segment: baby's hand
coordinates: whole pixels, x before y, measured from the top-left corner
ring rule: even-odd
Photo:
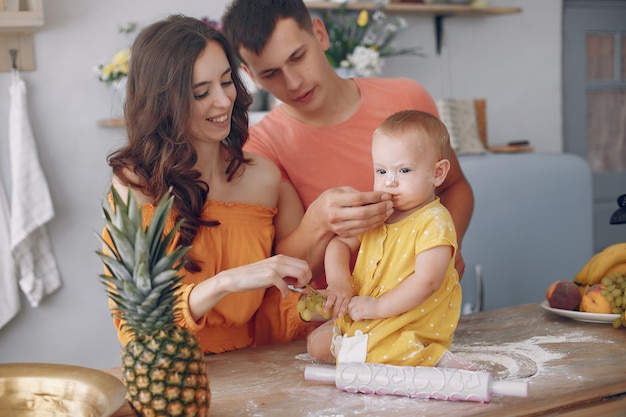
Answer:
[[[328,313],[333,308],[333,318],[343,317],[347,313],[350,300],[354,295],[354,291],[349,283],[345,282],[340,284],[330,284],[325,291],[326,299],[326,303],[323,310]]]
[[[360,321],[366,319],[375,319],[380,318],[377,309],[377,299],[373,297],[367,296],[354,296],[350,301],[348,307],[348,311],[349,315],[355,322]]]

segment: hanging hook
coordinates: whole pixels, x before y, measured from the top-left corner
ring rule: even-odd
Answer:
[[[12,67],[12,69],[17,70],[17,49],[10,49],[9,51],[11,59]]]

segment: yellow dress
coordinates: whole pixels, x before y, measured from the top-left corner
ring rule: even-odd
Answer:
[[[188,307],[189,295],[194,286],[214,276],[219,272],[265,259],[271,255],[274,235],[273,220],[277,209],[250,204],[207,201],[203,210],[203,219],[219,220],[220,226],[200,228],[191,246],[190,254],[201,262],[202,271],[195,273],[184,270],[183,288],[180,302],[181,314],[178,323],[195,332],[205,353],[216,353],[263,344],[283,342],[305,337],[308,324],[301,320],[295,306],[300,296],[294,292],[284,299],[276,288],[265,289],[229,294],[197,322],[193,320]],[[143,221],[146,226],[154,214],[155,206],[147,203],[143,208]],[[129,337],[120,329],[120,321],[114,318],[120,341],[125,344]],[[173,211],[166,221],[166,231],[171,230],[175,223],[175,215]],[[105,230],[103,237],[110,242]]]
[[[440,288],[419,306],[407,312],[390,318],[353,322],[348,318],[341,318],[336,321],[342,335],[353,336],[358,331],[368,335],[366,362],[391,364],[401,366],[434,366],[450,346],[460,316],[462,297],[458,274],[454,267],[453,254],[444,280]],[[437,199],[397,223],[382,225],[363,235],[352,279],[356,295],[379,297],[400,285],[404,279],[414,272],[415,259],[418,254],[433,247],[445,245],[453,247],[455,254],[457,248],[455,227],[448,211]]]

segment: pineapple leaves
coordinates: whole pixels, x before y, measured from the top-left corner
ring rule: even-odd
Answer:
[[[96,254],[100,257],[110,273],[114,276],[121,280],[132,280],[132,276],[130,272],[120,261],[100,251],[96,251]]]
[[[127,199],[128,203],[127,205],[114,187],[111,187],[111,192],[113,199],[113,212],[109,208],[105,208],[111,215],[112,224],[117,229],[127,232],[129,236],[133,236],[135,231],[141,227],[141,222],[137,220],[137,209],[134,198],[129,188]],[[135,213],[132,213],[134,207]]]
[[[184,266],[183,257],[191,247],[174,246],[173,242],[184,220],[179,220],[172,230],[165,233],[166,222],[173,206],[173,197],[170,189],[159,201],[147,227],[143,226],[142,206],[138,206],[130,189],[125,201],[115,188],[111,187],[112,204],[104,203],[103,210],[108,235],[98,236],[104,248],[96,251],[106,268],[106,274],[99,276],[101,282],[106,286],[108,296],[116,305],[114,313],[119,315],[125,324],[126,329],[136,336],[149,333],[159,325],[174,323],[174,316],[177,310],[176,306],[181,279],[180,270]]]
[[[142,260],[135,264],[135,268],[133,272],[133,275],[135,279],[136,289],[143,295],[149,295],[152,288],[152,284],[150,275],[147,264],[146,259],[142,259]]]
[[[134,262],[134,245],[133,243],[122,230],[118,229],[113,225],[108,228],[108,232],[111,236],[111,239],[113,243],[113,248],[118,257],[127,269],[132,270],[132,266]]]
[[[160,237],[163,233],[167,216],[173,204],[173,200],[168,191],[160,200],[154,213],[153,218],[146,231],[146,235],[147,241],[151,242],[149,250],[153,260],[156,262],[165,251],[169,242],[164,245]],[[155,238],[155,236],[159,236],[159,238]]]
[[[152,269],[152,275],[158,275],[165,271],[170,269],[174,269],[179,270],[183,266],[181,262],[179,262],[189,249],[188,247],[178,247],[167,255],[158,260]]]

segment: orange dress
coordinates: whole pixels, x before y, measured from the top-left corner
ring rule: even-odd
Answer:
[[[264,289],[231,294],[226,296],[197,322],[193,320],[189,310],[189,295],[194,286],[212,277],[221,271],[252,263],[271,256],[274,233],[273,219],[277,209],[242,203],[227,203],[207,200],[202,215],[204,219],[219,220],[220,226],[200,228],[191,246],[190,252],[194,259],[200,259],[202,270],[196,274],[183,269],[184,276],[180,302],[181,312],[179,324],[188,328],[196,334],[205,353],[216,353],[263,344],[283,342],[305,337],[307,324],[301,320],[295,307],[300,295],[294,292],[284,299],[276,288]],[[156,206],[147,203],[143,208],[144,225],[148,224],[154,213]],[[120,341],[125,344],[129,337],[120,330],[120,320],[114,319]],[[171,212],[166,225],[166,231],[173,229],[175,215]]]

